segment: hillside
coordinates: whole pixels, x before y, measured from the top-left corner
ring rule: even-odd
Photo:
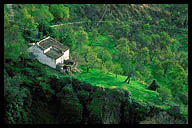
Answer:
[[[26,60],[23,66],[15,64],[13,68],[9,63],[5,68],[8,68],[7,73],[4,69],[4,80],[6,92],[5,94],[9,100],[6,100],[9,102],[12,98],[15,99],[14,103],[20,102],[21,104],[17,106],[12,106],[16,109],[20,109],[20,111],[17,110],[13,115],[15,119],[20,119],[21,121],[16,123],[27,124],[97,124],[131,124],[146,123],[145,119],[152,119],[151,123],[156,123],[169,124],[175,123],[180,124],[186,123],[186,117],[181,113],[175,113],[175,110],[170,108],[171,101],[162,104],[160,99],[156,96],[157,92],[148,90],[144,85],[136,81],[128,86],[117,87],[108,85],[108,82],[113,80],[115,82],[113,74],[109,75],[107,79],[110,81],[104,81],[108,87],[100,87],[94,83],[97,82],[106,85],[101,81],[105,78],[101,78],[98,80],[89,82],[81,78],[69,77],[47,66],[41,64],[37,61]],[[11,78],[8,75],[15,72],[17,75]],[[15,90],[10,89],[13,82],[15,86]],[[5,119],[8,121],[15,123],[11,118]],[[90,72],[89,74],[93,75],[98,71]],[[116,84],[121,82],[116,80]],[[92,75],[84,74],[90,77]],[[10,92],[14,92],[14,94],[10,94]],[[11,111],[7,111],[7,113],[11,113]],[[19,115],[20,112],[23,116]],[[107,77],[106,75],[101,77]]]
[[[162,4],[84,4],[49,5],[51,4],[27,4],[25,5],[15,4],[4,5],[4,46],[5,50],[4,55],[4,96],[6,113],[5,118],[6,123],[21,124],[26,123],[37,124],[41,123],[52,124],[73,124],[77,123],[84,124],[135,124],[142,123],[163,124],[188,123],[188,5]],[[48,36],[52,37],[70,48],[70,58],[77,63],[81,73],[77,73],[71,72],[71,76],[62,73],[45,65],[40,64],[38,61],[29,59],[27,49],[30,43],[39,41]],[[149,88],[155,80],[158,87],[153,90]]]

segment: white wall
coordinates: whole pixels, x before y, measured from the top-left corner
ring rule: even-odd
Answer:
[[[53,68],[56,68],[56,63],[55,59],[53,59],[47,56],[43,53],[43,50],[42,50],[36,46],[31,46],[28,50],[28,51],[33,53],[36,57],[39,62],[43,64],[45,64]]]
[[[68,60],[69,58],[69,50],[68,50],[66,51],[65,51],[63,55],[59,58],[56,60],[56,64],[61,63],[65,60]]]
[[[64,53],[62,56],[57,59],[56,60],[56,64],[61,63],[62,63],[64,58]]]
[[[64,52],[64,60],[68,60],[69,58],[69,48],[68,50]]]

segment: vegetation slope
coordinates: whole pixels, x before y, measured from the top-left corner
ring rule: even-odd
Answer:
[[[138,123],[144,119],[143,123],[186,123],[188,115],[188,9],[187,5],[148,5],[144,4],[138,5],[71,5],[40,5],[14,5],[8,6],[4,5],[4,46],[5,50],[4,54],[4,81],[5,85],[4,94],[6,114],[4,120],[8,123]],[[71,48],[71,58],[77,62],[82,72],[71,77],[68,77],[44,65],[39,64],[38,62],[29,60],[27,50],[29,43],[38,41],[48,36],[50,36]],[[156,80],[159,88],[153,91],[148,89],[153,80]],[[165,111],[169,114],[161,114],[161,111]],[[179,106],[179,110],[174,108],[174,106]],[[163,120],[168,117],[170,120]],[[38,106],[38,109],[34,109]]]

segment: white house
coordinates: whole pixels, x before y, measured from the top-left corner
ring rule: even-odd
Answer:
[[[40,63],[45,64],[53,68],[56,68],[56,64],[57,66],[60,62],[62,64],[64,61],[69,59],[69,48],[66,46],[65,46],[59,42],[54,39],[50,37],[48,37],[38,42],[33,44],[28,50],[30,55],[36,58]]]

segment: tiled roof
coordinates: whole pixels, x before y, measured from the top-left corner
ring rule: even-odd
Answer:
[[[47,52],[44,54],[52,58],[56,59],[62,56],[63,54],[60,52],[58,52],[54,50],[52,48]]]
[[[48,37],[44,39],[39,42],[39,47],[40,47],[45,50],[46,49],[52,46],[53,47],[58,48],[56,49],[60,50],[64,52],[69,49],[67,46],[65,46],[58,41],[57,41],[54,39],[50,37]]]
[[[64,54],[61,52],[64,52],[69,49],[67,46],[65,46],[59,42],[50,37],[48,37],[44,39],[37,43],[37,44],[39,47],[40,48],[43,50],[45,50],[49,48],[51,49],[44,54],[52,58],[56,59],[62,56]]]

